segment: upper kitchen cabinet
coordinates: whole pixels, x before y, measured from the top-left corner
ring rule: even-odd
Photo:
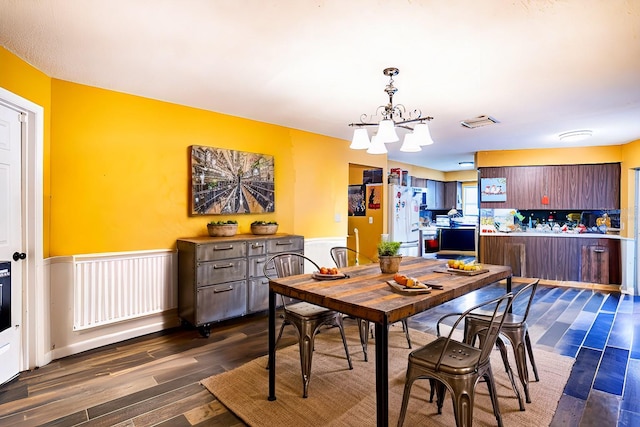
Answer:
[[[571,210],[620,209],[620,163],[615,163],[599,164],[568,165],[550,166],[494,167],[480,169],[480,179],[487,178],[506,178],[506,202],[481,202],[480,208],[514,208],[524,210],[554,209],[563,210]]]
[[[444,190],[445,194],[444,197],[445,209],[449,209],[454,208],[458,210],[462,210],[462,183],[458,181],[450,181],[444,183]]]
[[[426,180],[427,192],[427,209],[432,210],[439,210],[448,209],[445,202],[445,183],[441,181],[431,180]]]

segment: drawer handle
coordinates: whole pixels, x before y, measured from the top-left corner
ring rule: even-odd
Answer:
[[[592,250],[597,253],[601,253],[604,252],[604,248],[600,247],[597,247]]]
[[[229,250],[233,249],[233,245],[230,245],[226,247],[222,247],[214,246],[214,249],[212,250],[216,251]]]
[[[256,261],[256,265],[257,264],[265,263],[266,262],[266,258],[259,258],[261,259],[256,259],[255,263]]]
[[[215,269],[230,268],[234,266],[233,262],[232,263],[222,265],[214,264],[213,268]]]
[[[264,247],[264,244],[258,244],[254,243],[253,245],[252,243],[252,247],[253,249],[262,248]]]
[[[231,291],[233,290],[233,287],[231,286],[227,287],[229,288],[223,289],[214,289],[214,293],[219,293]]]
[[[286,242],[277,242],[276,245],[277,246],[291,245],[294,243],[290,241]]]

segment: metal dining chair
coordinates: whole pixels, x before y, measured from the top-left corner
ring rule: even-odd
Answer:
[[[476,385],[482,377],[487,385],[498,427],[503,427],[490,360],[490,356],[514,295],[510,293],[473,307],[460,315],[454,323],[447,337],[440,336],[433,341],[411,352],[409,357],[402,403],[398,423],[399,427],[404,423],[412,385],[416,379],[430,379],[432,394],[435,387],[437,394],[438,413],[442,414],[442,407],[446,390],[451,393],[456,425],[470,427],[473,422],[473,405]],[[463,342],[451,338],[461,322],[474,311],[490,307],[494,308],[480,349]]]
[[[351,265],[351,260],[353,260],[354,265],[359,265],[360,258],[366,258],[367,261],[374,262],[356,251],[347,247],[339,246],[330,248],[330,254],[337,268],[343,268]],[[360,340],[364,355],[364,360],[368,362],[368,342],[369,336],[373,334],[373,329],[369,321],[358,318],[356,318],[359,330]],[[407,319],[402,319],[401,321],[408,345],[408,349],[412,348]]]
[[[506,314],[501,333],[496,342],[501,354],[505,368],[520,402],[521,411],[525,409],[516,386],[512,370],[509,364],[506,347],[500,336],[506,337],[510,341],[515,358],[518,375],[523,387],[527,404],[531,402],[529,388],[529,377],[527,363],[527,352],[534,374],[535,380],[539,382],[539,377],[533,354],[530,336],[528,331],[527,320],[532,303],[540,279],[536,279],[527,284],[514,295],[512,306],[512,311]],[[465,342],[473,345],[478,336],[481,341],[484,337],[483,332],[487,327],[490,320],[489,316],[485,314],[472,314],[465,319]]]
[[[276,348],[286,325],[294,325],[298,337],[303,387],[303,397],[307,398],[311,374],[311,368],[315,337],[321,326],[337,326],[341,334],[349,369],[353,369],[351,358],[347,344],[342,319],[342,315],[338,312],[319,306],[305,302],[298,302],[288,305],[282,295],[283,320],[276,341]],[[273,275],[274,268],[276,276],[280,278],[304,273],[304,263],[309,261],[317,270],[321,269],[316,263],[304,255],[297,253],[281,253],[272,257],[263,267],[264,275],[268,278]]]

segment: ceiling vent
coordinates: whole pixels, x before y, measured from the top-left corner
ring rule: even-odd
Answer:
[[[496,119],[490,116],[486,115],[482,115],[475,118],[465,120],[460,122],[462,126],[473,129],[479,127],[494,124],[499,122]]]

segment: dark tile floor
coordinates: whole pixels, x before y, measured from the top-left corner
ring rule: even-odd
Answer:
[[[528,323],[534,347],[576,358],[551,426],[640,426],[640,297],[587,289],[540,286],[536,295]],[[495,285],[472,293],[409,319],[409,326],[434,333],[435,321],[443,314],[467,307],[505,291],[503,286]],[[515,283],[514,292],[520,287]]]

